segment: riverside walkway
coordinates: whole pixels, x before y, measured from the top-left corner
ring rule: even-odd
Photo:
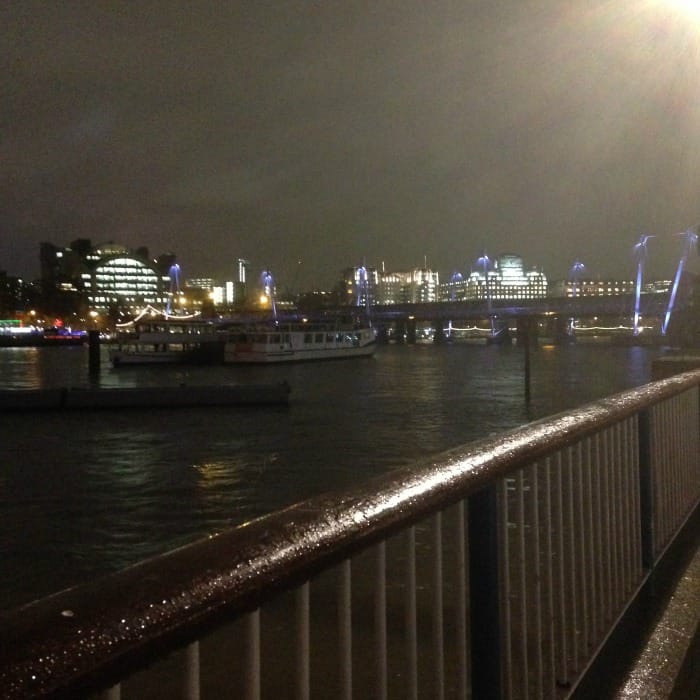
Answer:
[[[88,584],[36,602],[0,617],[0,685],[4,697],[205,698],[633,698],[692,697],[697,684],[700,467],[700,370],[692,370],[447,452],[341,493],[318,497]]]

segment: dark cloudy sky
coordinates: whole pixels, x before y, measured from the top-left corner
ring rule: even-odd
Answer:
[[[344,267],[363,262],[397,271],[427,264],[444,275],[467,269],[481,253],[516,252],[552,278],[563,277],[577,258],[595,275],[632,276],[631,248],[642,232],[659,235],[649,245],[649,267],[657,276],[672,277],[682,247],[678,233],[700,222],[700,16],[680,0],[384,0],[203,2],[171,0],[42,2],[6,0],[0,4],[0,266],[12,275],[37,276],[39,241],[67,244],[78,236],[177,253],[185,276],[232,277],[236,257],[250,258],[256,271],[269,266],[281,288],[329,287]]]

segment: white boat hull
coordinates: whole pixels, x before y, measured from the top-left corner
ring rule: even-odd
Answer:
[[[306,327],[296,325],[263,330],[254,328],[232,333],[230,339],[224,344],[224,362],[236,364],[269,364],[366,357],[372,356],[376,349],[375,332],[369,328],[330,329],[310,326]]]
[[[173,351],[149,351],[114,350],[109,353],[110,360],[114,367],[129,365],[148,365],[175,364],[187,362],[189,356],[181,350]]]
[[[368,357],[374,354],[376,345],[372,344],[363,347],[355,348],[321,349],[298,350],[290,349],[285,349],[274,351],[257,352],[253,350],[249,351],[237,351],[233,350],[225,351],[224,360],[227,363],[267,363],[294,362],[351,358],[356,357]]]

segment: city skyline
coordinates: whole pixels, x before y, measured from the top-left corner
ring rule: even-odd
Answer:
[[[699,121],[696,76],[700,64],[699,19],[678,3],[660,0],[607,2],[437,3],[354,3],[314,6],[289,0],[267,7],[260,3],[196,11],[189,3],[147,1],[134,7],[107,1],[87,4],[5,3],[0,10],[0,56],[4,65],[0,114],[0,270],[29,279],[38,277],[38,243],[61,243],[82,237],[177,253],[191,276],[228,277],[238,256],[258,261],[292,289],[328,288],[347,265],[390,263],[394,269],[409,269],[424,261],[443,274],[466,268],[477,251],[517,252],[553,279],[565,277],[578,259],[596,276],[628,278],[634,274],[634,245],[642,234],[656,236],[649,244],[648,275],[672,278],[683,245],[676,235],[697,224],[700,175],[694,156]]]
[[[422,264],[402,269],[383,262],[378,266],[368,262],[358,265],[345,265],[328,288],[289,289],[285,280],[278,278],[274,270],[258,265],[253,261],[237,258],[235,274],[218,277],[205,272],[200,275],[191,275],[176,251],[155,255],[146,244],[129,249],[116,242],[93,245],[89,239],[81,239],[62,245],[44,242],[42,248],[46,246],[50,257],[54,255],[62,257],[67,253],[73,255],[75,250],[81,257],[88,248],[96,254],[95,261],[107,255],[113,257],[120,251],[131,257],[138,257],[154,268],[170,265],[169,259],[176,262],[178,286],[199,286],[203,280],[216,285],[228,284],[244,275],[253,286],[261,286],[263,277],[270,279],[278,292],[295,294],[316,291],[329,292],[339,284],[347,282],[347,271],[367,270],[382,275],[410,274],[420,271],[426,271],[439,276],[440,285],[454,282],[475,275],[483,277],[485,273],[500,274],[502,265],[509,269],[514,263],[521,273],[538,274],[551,283],[587,281],[630,281],[633,275],[604,278],[592,271],[582,261],[576,261],[562,278],[549,277],[541,266],[512,251],[488,256],[484,250],[479,257],[467,262],[463,267],[455,266],[450,271],[431,268],[426,257]],[[1,270],[10,278],[22,279],[10,270]],[[638,270],[645,283],[654,281]],[[26,283],[41,282],[41,277],[34,280],[24,279]],[[245,265],[247,273],[241,273],[241,265]],[[687,263],[688,249],[684,255]],[[671,274],[662,279],[670,280]]]

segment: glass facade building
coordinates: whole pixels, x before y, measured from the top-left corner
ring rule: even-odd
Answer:
[[[439,273],[422,267],[406,272],[384,272],[379,275],[377,299],[379,304],[386,305],[409,303],[432,303],[438,301],[439,283]]]
[[[90,308],[100,312],[115,306],[135,311],[148,305],[159,306],[167,304],[170,282],[169,276],[160,274],[143,260],[121,253],[114,257],[101,257],[92,269],[82,274],[82,285],[87,295]]]
[[[92,247],[89,240],[79,239],[66,248],[61,248],[49,243],[41,243],[42,282],[45,287],[73,291],[81,294],[89,310],[99,313],[111,312],[117,310],[128,313],[136,313],[148,305],[165,308],[171,291],[171,279],[168,272],[176,257],[171,254],[162,255],[158,260],[149,259],[147,249],[141,248],[135,251],[118,244],[108,243]]]

